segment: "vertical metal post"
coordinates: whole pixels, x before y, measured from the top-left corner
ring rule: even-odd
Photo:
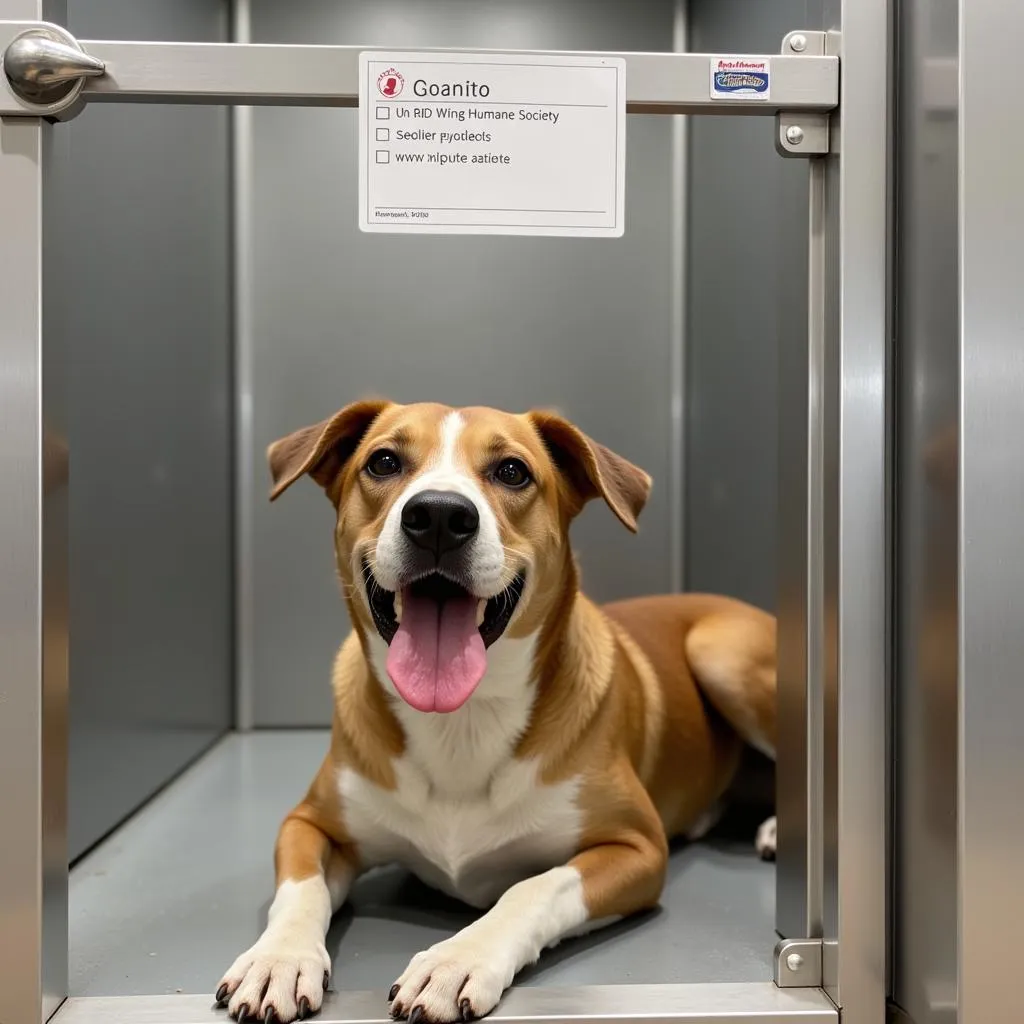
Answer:
[[[957,474],[959,395],[957,168],[958,156],[958,26],[957,3],[910,0],[899,5],[897,116],[897,231],[899,246],[896,280],[896,464],[895,468],[893,712],[892,917],[892,998],[915,1024],[957,1024],[957,799],[958,527]]]
[[[686,579],[686,493],[685,484],[687,472],[686,445],[686,276],[686,253],[688,169],[687,145],[688,121],[684,115],[672,115],[671,133],[672,145],[671,223],[670,258],[671,262],[670,363],[670,458],[669,531],[670,589],[674,592],[683,591]],[[673,52],[686,52],[688,47],[688,0],[675,0],[673,19]]]
[[[815,158],[808,160],[809,226],[806,284],[807,316],[803,338],[788,338],[780,353],[779,467],[780,471],[778,690],[778,844],[776,928],[784,938],[821,938],[822,921],[821,863],[822,859],[822,794],[823,522],[823,414],[826,232],[825,227],[826,160]]]
[[[824,646],[823,980],[827,992],[842,1009],[844,1024],[882,1024],[885,1015],[887,922],[886,903],[890,543],[889,431],[892,242],[890,208],[892,0],[824,0],[824,25],[842,60],[840,112],[833,126],[832,152],[825,162],[825,213],[827,230],[823,456]]]
[[[63,362],[55,334],[44,343],[43,278],[42,255],[52,213],[45,204],[46,164],[52,142],[51,129],[35,118],[0,119],[0,498],[0,816],[4,833],[0,846],[0,978],[3,1020],[14,1022],[43,1021],[56,1010],[67,991],[67,850],[66,846],[67,650],[67,433],[61,379]],[[0,19],[66,21],[61,5],[42,0],[0,0]]]
[[[1024,573],[1024,476],[1019,445],[1024,429],[1024,361],[1021,340],[1024,306],[1018,253],[1024,225],[1024,201],[1017,172],[1024,150],[1018,103],[1014,103],[1012,61],[1024,28],[1024,7],[992,0],[961,0],[959,7],[959,360],[960,364],[958,766],[958,994],[960,1024],[1021,1019],[1021,986],[1017,935],[1024,908],[1021,866],[1024,855],[1024,804],[1020,790],[1024,767],[1020,737],[1024,715],[1024,638],[1020,612]],[[947,474],[956,474],[956,444],[950,443],[943,460]]]
[[[237,105],[230,112],[232,197],[232,305],[235,420],[234,425],[234,563],[235,591],[234,726],[239,731],[250,731],[254,726],[254,655],[253,564],[254,560],[253,509],[255,448],[253,437],[252,328],[252,127],[253,107]],[[232,0],[231,42],[244,44],[251,42],[251,14],[249,0]]]

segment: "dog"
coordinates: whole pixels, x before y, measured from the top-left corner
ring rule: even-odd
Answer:
[[[334,712],[329,750],[305,797],[281,825],[275,849],[276,890],[262,937],[223,975],[215,999],[233,1016],[290,1022],[319,1010],[332,968],[324,942],[330,921],[360,873],[384,864],[402,864],[429,885],[486,912],[467,928],[415,956],[388,994],[392,1017],[427,1024],[474,1020],[491,1012],[520,970],[559,942],[656,906],[663,888],[670,838],[697,838],[711,826],[747,746],[775,758],[776,619],[761,610],[725,597],[693,594],[637,598],[599,608],[582,594],[568,535],[571,522],[588,502],[599,497],[631,532],[652,488],[650,476],[551,411],[515,415],[491,409],[363,400],[276,442],[267,450],[275,500],[304,475],[313,478],[334,505],[336,562],[353,628],[333,666]],[[762,824],[756,843],[763,856],[774,855],[775,823]]]

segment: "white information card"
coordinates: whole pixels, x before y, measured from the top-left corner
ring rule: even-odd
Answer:
[[[625,62],[622,58],[435,52],[360,53],[359,226],[365,232],[549,235],[588,237],[620,237],[624,231],[625,106]]]

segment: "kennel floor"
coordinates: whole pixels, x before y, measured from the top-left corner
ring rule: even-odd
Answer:
[[[327,749],[328,733],[316,731],[269,731],[227,736],[73,867],[70,878],[69,909],[70,995],[102,996],[212,993],[222,973],[259,935],[273,890],[272,848],[277,828],[285,812],[300,799]],[[518,984],[558,986],[768,981],[771,977],[775,891],[774,868],[755,857],[751,833],[740,837],[713,835],[700,843],[675,850],[660,910],[559,946],[521,976]],[[387,991],[412,955],[472,921],[472,912],[421,885],[397,869],[365,876],[354,888],[350,902],[335,919],[327,942],[335,964],[331,989]]]

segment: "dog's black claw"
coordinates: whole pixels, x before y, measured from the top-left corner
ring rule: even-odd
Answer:
[[[276,1018],[275,1011],[273,1006],[268,1006],[264,1012],[262,1020],[263,1020],[263,1024],[274,1024]]]
[[[400,1003],[394,1003],[391,1008],[390,1014],[393,1019],[402,1019],[405,1015],[404,1006]]]
[[[304,1020],[310,1015],[310,1006],[308,998],[304,996],[300,998],[298,1006],[298,1013],[299,1019]]]
[[[322,983],[323,990],[326,991],[328,988],[330,977],[330,971],[325,970],[323,974]]]
[[[395,983],[390,990],[388,996],[388,1001],[392,1003],[400,990],[400,984]]]
[[[218,1004],[223,1005],[227,999],[228,989],[227,983],[223,983],[217,990],[215,995],[215,999]]]
[[[236,1020],[240,1022],[245,1021],[249,1016],[249,1009],[248,1004],[242,1003],[236,1016]]]
[[[470,1022],[476,1019],[470,1000],[467,998],[461,1000],[459,1005],[461,1020],[465,1022]]]
[[[422,1006],[415,1006],[412,1010],[409,1016],[409,1024],[417,1024],[424,1019],[424,1011]]]

